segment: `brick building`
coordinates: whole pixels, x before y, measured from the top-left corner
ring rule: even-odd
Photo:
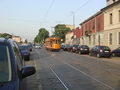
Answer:
[[[80,27],[79,28],[75,28],[73,31],[74,36],[73,43],[74,44],[89,45],[87,46],[92,47],[96,45],[104,45],[108,46],[112,49],[114,49],[118,47],[120,47],[120,0],[107,0],[106,3],[107,1],[107,6],[86,20],[84,22],[80,23]]]
[[[102,13],[101,11],[97,13],[86,20],[80,24],[81,30],[80,28],[80,32],[77,32],[81,34],[79,36],[80,40],[80,44],[84,45],[84,44],[89,46],[92,47],[96,45],[103,45],[103,39],[104,25],[104,16],[103,11]]]

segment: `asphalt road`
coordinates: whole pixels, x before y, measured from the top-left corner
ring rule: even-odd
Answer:
[[[31,60],[27,62],[26,63],[26,64],[33,65],[35,66],[37,71],[36,74],[27,78],[27,89],[30,90],[120,90],[120,60],[115,58],[116,59],[99,58],[91,57],[87,55],[80,55],[73,53],[66,52],[62,51],[62,50],[58,52],[54,52],[48,51],[44,49],[34,49],[32,53],[31,54]]]

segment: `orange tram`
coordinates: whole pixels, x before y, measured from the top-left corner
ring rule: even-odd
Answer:
[[[56,37],[51,37],[46,39],[45,38],[45,43],[44,44],[46,49],[48,50],[55,51],[59,51],[60,49],[60,38]]]

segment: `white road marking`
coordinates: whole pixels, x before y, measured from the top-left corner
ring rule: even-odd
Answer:
[[[111,89],[112,90],[116,90],[114,88],[100,81],[93,77],[82,71],[73,66],[69,64],[64,62],[65,64],[78,71],[88,77],[94,80],[99,83],[100,83],[105,86]]]
[[[67,86],[65,84],[59,77],[55,71],[50,67],[51,70],[58,79],[62,84],[65,88],[67,90],[69,90]]]
[[[50,55],[55,56],[57,54],[52,54]]]

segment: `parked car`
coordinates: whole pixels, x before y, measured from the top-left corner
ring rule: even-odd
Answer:
[[[78,50],[79,45],[73,45],[72,48],[72,52],[77,52],[77,48]]]
[[[89,47],[86,45],[80,45],[77,49],[77,51],[76,52],[80,54],[89,54]]]
[[[68,51],[68,47],[71,46],[67,44],[66,46],[65,44],[63,50],[66,51]]]
[[[61,45],[61,49],[64,49],[65,45]]]
[[[25,61],[26,60],[30,60],[30,53],[29,46],[27,45],[20,45],[19,48],[20,46],[21,53]]]
[[[120,58],[120,47],[118,47],[118,48],[112,51],[112,56],[119,56]]]
[[[68,53],[69,52],[72,52],[73,45],[69,45],[67,48]]]
[[[38,44],[36,45],[35,46],[36,49],[40,49],[41,47],[42,46]]]
[[[102,57],[111,57],[111,51],[109,47],[107,46],[97,46],[93,47],[90,51],[89,55],[91,56],[95,56],[99,58]]]
[[[0,38],[0,90],[25,90],[23,85],[26,84],[23,81],[24,78],[34,74],[36,72],[35,67],[31,66],[25,66],[24,64],[24,60],[22,58],[19,47],[16,42],[15,42],[12,40],[8,38]]]
[[[29,50],[30,51],[32,51],[32,47],[33,48],[32,44],[28,44]]]

